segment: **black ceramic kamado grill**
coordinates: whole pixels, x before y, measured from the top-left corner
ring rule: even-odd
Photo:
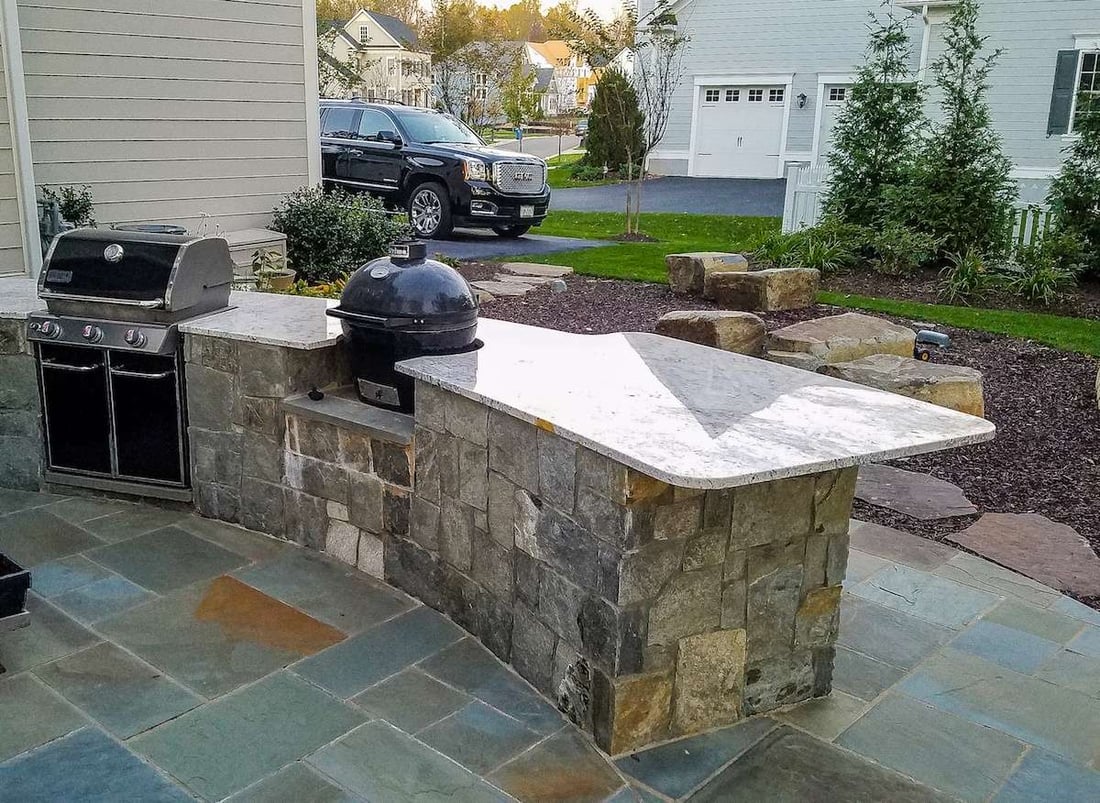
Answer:
[[[182,366],[178,328],[179,322],[227,307],[234,268],[226,240],[219,237],[199,237],[146,230],[130,231],[83,228],[60,234],[50,248],[39,281],[39,293],[49,312],[30,316],[27,335],[35,344],[43,406],[47,453],[46,481],[184,500],[190,499]]]
[[[397,243],[389,249],[389,256],[364,264],[349,278],[338,305],[328,310],[326,314],[340,319],[349,346],[352,366],[360,399],[370,404],[411,413],[414,406],[412,379],[396,372],[395,365],[400,361],[430,354],[460,353],[477,347],[475,339],[479,306],[474,291],[458,271],[437,261],[426,259],[426,245],[422,242]]]

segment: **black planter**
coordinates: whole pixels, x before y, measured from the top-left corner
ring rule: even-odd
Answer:
[[[0,619],[21,613],[25,607],[26,594],[31,584],[30,572],[22,568],[4,555],[0,553]]]

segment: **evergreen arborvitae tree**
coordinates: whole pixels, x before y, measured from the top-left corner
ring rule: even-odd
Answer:
[[[1011,235],[1010,218],[1017,191],[1011,176],[1011,162],[1002,154],[1000,137],[993,128],[986,98],[989,75],[1001,51],[982,55],[986,38],[977,33],[979,10],[977,0],[958,0],[944,31],[945,52],[932,66],[940,98],[941,118],[932,124],[930,135],[924,140],[918,157],[911,196],[912,225],[932,235],[940,242],[941,254],[965,253],[972,249],[991,257],[1005,252]]]
[[[1078,99],[1078,110],[1073,132],[1078,136],[1069,148],[1067,157],[1058,175],[1052,182],[1048,199],[1057,220],[1057,230],[1079,241],[1086,270],[1100,277],[1100,101],[1089,102],[1084,95]]]
[[[591,107],[589,118],[589,128],[585,144],[587,151],[583,159],[586,165],[601,168],[605,165],[611,170],[618,170],[622,165],[635,164],[640,160],[643,149],[642,132],[643,116],[635,89],[630,80],[619,69],[609,69],[600,78]]]
[[[865,59],[850,90],[847,103],[839,115],[834,130],[833,148],[827,159],[832,175],[824,207],[827,214],[852,224],[871,225],[890,218],[891,198],[909,177],[918,125],[923,119],[921,86],[912,80],[910,68],[911,52],[910,39],[904,24],[891,14],[881,19],[871,14],[870,39]]]

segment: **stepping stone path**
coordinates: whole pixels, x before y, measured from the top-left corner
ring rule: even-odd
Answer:
[[[957,486],[929,475],[877,464],[860,466],[855,494],[856,498],[873,505],[890,509],[911,517],[925,521],[930,521],[974,514],[979,511]]]
[[[732,311],[703,311],[688,310],[667,313],[658,320],[655,331],[659,334],[732,352],[756,356],[762,352],[766,329],[764,321],[752,313]]]
[[[573,268],[566,266],[546,265],[535,263],[503,263],[500,271],[492,280],[478,280],[470,283],[478,294],[480,304],[490,303],[497,297],[522,297],[536,287],[546,284],[550,285],[553,291],[560,292],[564,289],[562,277],[573,273]]]
[[[889,354],[912,358],[916,334],[911,329],[874,316],[857,313],[845,313],[837,315],[801,322],[775,330],[769,334],[767,345],[770,360],[814,370],[821,365],[846,362],[877,354]]]
[[[951,535],[948,539],[993,561],[1061,591],[1068,591],[1080,597],[1100,597],[1100,560],[1085,539],[1072,528],[1037,514],[986,513],[979,520],[962,532]]]
[[[711,273],[706,277],[704,285],[704,296],[713,300],[723,309],[749,311],[777,311],[804,308],[814,304],[820,284],[820,273],[816,269],[798,268],[777,268],[757,271]]]
[[[984,401],[981,372],[968,367],[930,363],[892,354],[876,354],[848,362],[821,365],[817,370],[822,374],[910,397],[979,417],[984,416]]]
[[[748,261],[743,255],[723,252],[691,252],[665,256],[669,284],[672,292],[681,295],[697,295],[704,294],[705,280],[708,275],[718,272],[741,272],[750,270]]]

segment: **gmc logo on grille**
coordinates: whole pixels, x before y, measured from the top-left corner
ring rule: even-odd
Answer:
[[[521,181],[529,181],[533,180],[534,176],[531,171],[516,171],[513,176],[514,180]]]

